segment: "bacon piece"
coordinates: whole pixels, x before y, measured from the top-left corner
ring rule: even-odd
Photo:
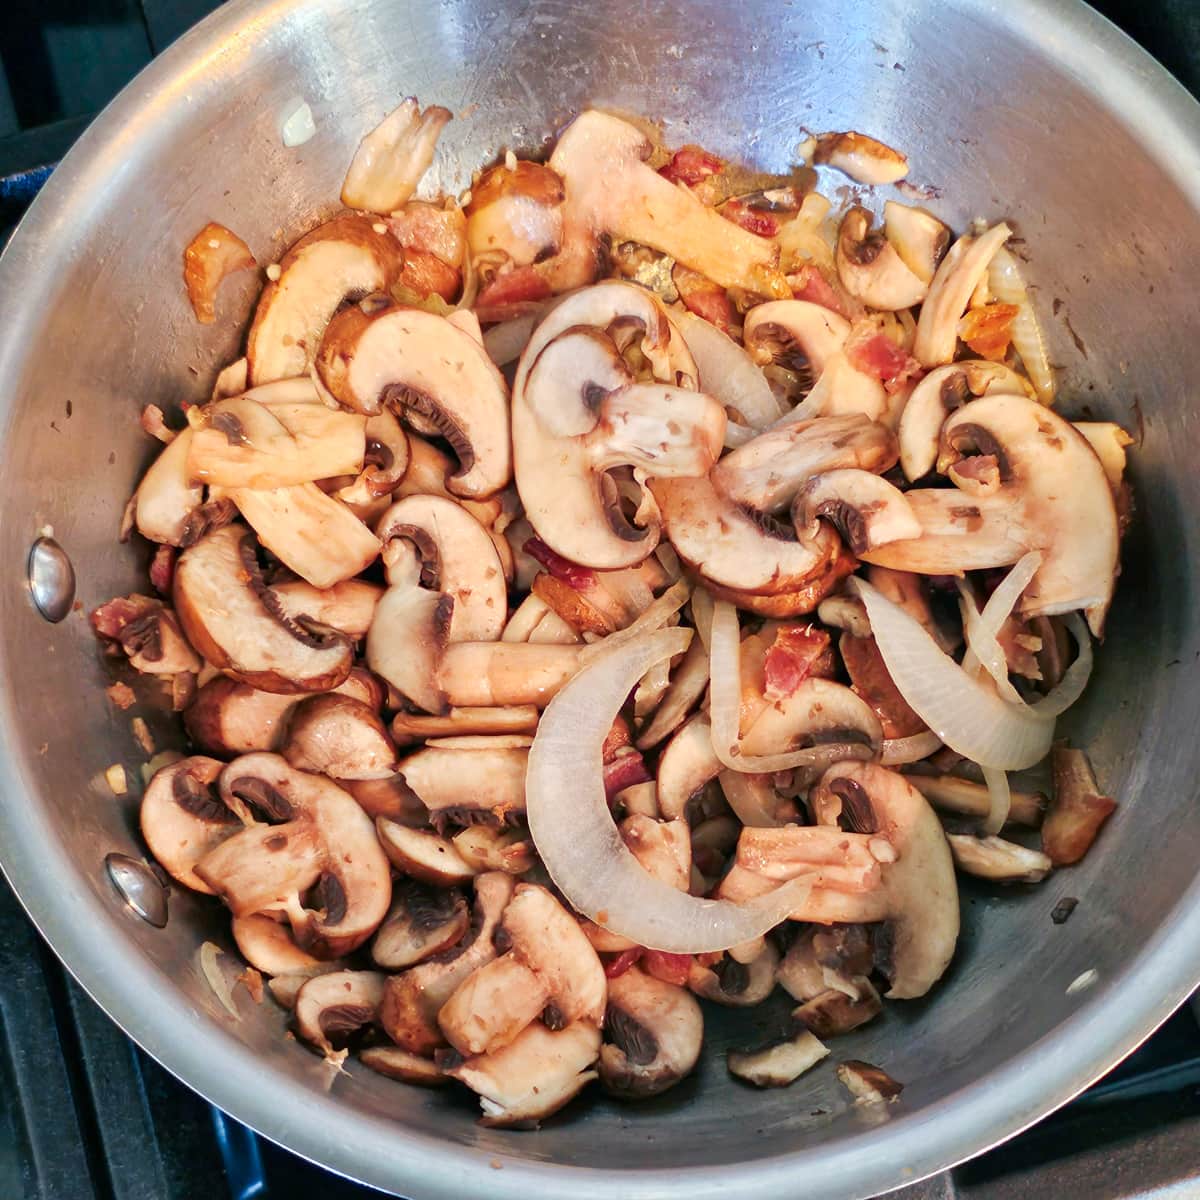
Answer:
[[[689,311],[729,334],[734,323],[734,311],[726,290],[705,276],[676,263],[672,271],[672,279],[682,302]]]
[[[620,792],[631,786],[652,781],[653,777],[647,769],[641,754],[634,750],[615,757],[602,768],[606,797],[610,804]]]
[[[474,309],[482,322],[495,322],[526,314],[535,305],[548,298],[553,293],[550,285],[534,267],[530,265],[499,274],[481,288]]]
[[[448,265],[435,254],[409,248],[404,255],[404,267],[396,283],[397,287],[406,289],[423,298],[436,294],[449,303],[458,295],[461,285],[461,274],[458,269]]]
[[[90,621],[94,630],[99,637],[110,639],[117,639],[128,624],[152,609],[161,608],[161,602],[149,597],[134,594],[127,597],[119,597],[112,599],[96,608],[90,615]]]
[[[839,295],[820,268],[811,264],[805,264],[786,278],[795,298],[820,305],[829,309],[848,319],[853,319]]]
[[[845,632],[839,642],[839,649],[854,691],[872,708],[880,720],[885,738],[900,738],[912,736],[925,730],[925,724],[909,705],[894,683],[873,637],[859,638]]]
[[[444,209],[426,202],[413,201],[387,219],[386,224],[397,241],[407,250],[417,250],[434,255],[449,267],[460,268],[466,251],[465,218],[461,210],[456,208]]]
[[[227,228],[211,221],[195,237],[184,252],[184,284],[196,318],[201,323],[209,324],[215,322],[215,298],[220,284],[229,274],[256,266],[256,261],[245,242]]]
[[[725,165],[722,159],[695,145],[686,145],[675,152],[670,162],[659,170],[659,174],[672,182],[679,182],[691,187],[712,176],[722,172]]]
[[[765,238],[775,237],[779,233],[780,225],[779,219],[772,213],[752,207],[743,201],[735,198],[725,202],[718,211],[728,220],[752,233]]]
[[[632,744],[632,735],[627,721],[622,716],[616,716],[602,745],[602,762],[606,764],[611,762],[616,756],[618,751]]]
[[[832,661],[829,635],[811,624],[782,626],[776,632],[775,640],[766,652],[763,663],[766,699],[773,702],[791,696],[809,675],[831,673]],[[821,666],[824,660],[825,670],[813,670]]]
[[[690,955],[670,953],[646,948],[641,957],[641,965],[646,973],[663,982],[685,987],[689,976],[692,959]]]
[[[915,358],[868,322],[853,327],[844,347],[844,352],[851,365],[857,370],[880,380],[889,394],[894,393],[918,379],[925,371]]]
[[[1002,361],[1006,356],[1011,340],[1013,323],[1019,312],[1018,306],[1004,303],[993,303],[969,310],[959,321],[958,335],[974,353],[990,361]]]
[[[622,952],[605,964],[604,971],[607,978],[618,978],[639,961],[645,952],[641,946],[635,946]]]
[[[149,566],[149,578],[156,591],[162,596],[167,597],[171,596],[173,583],[175,563],[177,552],[172,545],[159,544]]]
[[[118,681],[105,689],[107,695],[113,704],[122,710],[128,710],[136,701],[136,696],[133,690],[124,682]]]
[[[597,577],[593,570],[574,563],[558,554],[545,544],[541,539],[535,537],[527,540],[522,549],[545,568],[550,574],[578,590],[585,590],[596,585]]]

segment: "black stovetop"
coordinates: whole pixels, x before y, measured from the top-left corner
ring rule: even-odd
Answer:
[[[0,1095],[0,1200],[289,1200],[300,1196],[334,1200],[364,1200],[378,1193],[337,1178],[270,1144],[209,1105],[135,1047],[70,979],[31,927],[5,883],[0,879]],[[1050,1196],[1058,1200],[1169,1200],[1200,1196],[1200,1024],[1196,1010],[1186,1005],[1144,1047],[1081,1097],[1028,1132],[968,1164],[897,1194],[908,1200],[1014,1200]],[[155,54],[214,6],[208,0],[0,0],[0,235],[12,225],[94,112]],[[1196,94],[1200,94],[1200,0],[1106,0],[1096,5],[1166,64]]]

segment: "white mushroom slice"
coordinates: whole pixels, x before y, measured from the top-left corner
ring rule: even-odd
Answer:
[[[314,977],[303,984],[296,995],[294,1008],[296,1029],[300,1036],[328,1057],[338,1061],[334,1041],[341,1045],[363,1026],[376,1022],[386,976],[378,972],[343,970]]]
[[[500,638],[507,615],[507,589],[504,574],[494,543],[482,525],[456,501],[436,496],[410,496],[396,502],[381,516],[375,532],[384,545],[383,560],[388,564],[393,541],[400,538],[412,544],[421,562],[420,586],[448,597],[453,601],[447,636],[450,641],[491,641]]]
[[[492,1052],[512,1042],[541,1012],[549,1000],[548,990],[536,974],[512,955],[506,954],[484,965],[463,980],[438,1013],[438,1023],[449,1044],[464,1057]]]
[[[468,750],[426,746],[405,758],[398,767],[407,784],[426,806],[435,827],[443,828],[446,823],[467,824],[480,819],[503,825],[517,820],[525,811],[525,774],[529,751],[523,749],[488,749]]]
[[[438,682],[438,669],[449,638],[449,626],[453,609],[452,598],[414,585],[389,587],[379,602],[366,640],[366,658],[371,669],[386,680],[413,704],[430,713],[443,714],[449,710],[449,702]]]
[[[887,200],[883,210],[885,235],[910,271],[925,285],[930,284],[949,244],[950,231],[944,223],[924,209]]]
[[[296,770],[278,755],[259,753],[239,757],[222,770],[220,792],[226,803],[249,804],[279,824],[254,824],[205,855],[195,871],[238,916],[276,909],[286,912],[299,945],[321,959],[333,959],[352,952],[372,934],[386,915],[391,895],[390,871],[371,821],[348,793],[326,778]]]
[[[464,859],[478,871],[500,871],[516,876],[529,872],[537,861],[535,850],[527,831],[522,828],[506,829],[494,828],[484,825],[470,825],[452,838],[455,848]]]
[[[727,1052],[727,1065],[730,1073],[760,1088],[788,1086],[823,1059],[831,1052],[812,1032],[805,1030],[787,1040],[754,1052]]]
[[[512,705],[545,707],[553,697],[579,669],[583,645],[490,642],[486,643],[454,643],[445,647],[434,679],[448,705],[466,708]]]
[[[346,695],[326,694],[302,700],[292,713],[282,754],[295,768],[326,775],[334,779],[365,780],[390,778],[396,770],[396,752],[382,720],[370,705]]]
[[[302,580],[287,581],[273,585],[272,589],[284,613],[293,620],[301,619],[336,629],[355,641],[365,638],[384,590],[378,585],[359,579],[347,579],[328,588],[318,588]]]
[[[213,532],[182,554],[176,565],[173,588],[175,608],[189,641],[207,661],[239,680],[261,690],[287,694],[328,690],[346,680],[353,663],[353,646],[347,638],[317,636],[276,615],[265,606],[270,590],[262,587],[254,554],[253,538],[241,526],[229,526]]]
[[[388,408],[366,418],[364,467],[353,482],[336,490],[336,497],[355,508],[369,509],[384,502],[396,491],[408,469],[409,461],[409,439],[397,418]]]
[[[305,375],[317,353],[323,330],[345,297],[386,291],[404,269],[402,248],[390,234],[377,232],[372,217],[341,216],[317,227],[292,246],[279,263],[280,277],[265,286],[248,336],[246,353],[249,381],[256,385]]]
[[[467,904],[460,890],[428,886],[412,879],[403,879],[394,884],[392,904],[387,916],[372,939],[370,956],[377,965],[389,971],[402,970],[448,950],[468,934],[470,917]]]
[[[1123,482],[1127,458],[1126,449],[1134,440],[1121,426],[1110,422],[1074,422],[1074,427],[1088,442],[1100,460],[1111,488],[1116,492],[1120,489]]]
[[[713,749],[710,722],[707,713],[697,713],[678,730],[664,749],[659,759],[657,774],[657,800],[659,808],[665,818],[671,820],[684,817],[689,801],[721,772],[721,764]]]
[[[912,353],[923,366],[930,367],[953,361],[956,351],[958,323],[980,281],[985,278],[991,259],[1012,234],[1010,228],[1002,222],[977,237],[963,236],[955,242],[938,268],[920,311]]]
[[[1053,861],[1043,853],[996,836],[980,837],[957,834],[946,834],[956,867],[965,873],[994,882],[1011,883],[1038,883],[1053,869]]]
[[[269,491],[237,487],[228,493],[249,525],[254,529],[261,544],[298,575],[316,588],[329,588],[360,573],[379,555],[379,542],[367,527],[343,504],[322,492],[313,482]]]
[[[789,696],[764,707],[741,739],[741,753],[754,756],[776,754],[832,742],[862,743],[876,753],[882,742],[882,730],[877,716],[865,701],[845,685],[817,677],[806,678]]]
[[[244,356],[231,362],[219,371],[213,385],[211,400],[215,401],[242,394],[248,389],[248,364]]]
[[[567,218],[591,230],[592,236],[604,232],[612,234],[615,241],[632,241],[656,249],[724,287],[740,287],[754,293],[773,297],[791,293],[778,269],[778,250],[772,241],[745,231],[704,204],[686,188],[673,185],[645,162],[652,144],[638,128],[607,114],[591,110],[581,113],[560,136],[548,164],[565,183]]]
[[[452,118],[450,110],[432,105],[422,112],[416,99],[410,97],[392,111],[361,140],[342,185],[341,200],[346,207],[377,213],[391,213],[401,208],[411,197],[432,161],[436,143],[442,129]]]
[[[612,569],[636,565],[647,557],[659,540],[656,522],[641,530],[627,521],[608,470],[625,464],[657,477],[704,476],[721,453],[726,420],[723,408],[710,396],[691,390],[695,365],[657,301],[634,285],[608,283],[583,291],[557,307],[537,331],[520,360],[513,392],[513,438],[517,484],[528,519],[543,541],[570,561],[592,567]],[[637,383],[617,344],[632,340],[668,383]],[[674,386],[676,362],[686,367],[687,388]],[[591,316],[598,323],[573,325]]]
[[[772,942],[764,942],[757,956],[746,964],[728,953],[710,967],[702,966],[697,958],[693,958],[689,968],[688,987],[703,998],[730,1007],[753,1007],[764,1002],[774,989],[780,954]]]
[[[467,882],[479,872],[464,860],[449,840],[424,830],[415,829],[381,816],[375,820],[379,843],[388,859],[398,870],[419,881],[443,887]]]
[[[823,472],[808,479],[794,497],[792,513],[798,537],[809,541],[817,536],[820,520],[829,521],[839,533],[852,553],[861,555],[883,544],[920,537],[922,528],[902,492],[880,476],[859,469],[848,468]]]
[[[267,914],[251,914],[232,918],[231,931],[240,954],[251,966],[268,976],[291,976],[310,977],[341,969],[342,963],[323,961],[303,950],[296,942],[286,921]]]
[[[710,472],[714,486],[732,501],[758,512],[776,512],[786,508],[807,479],[820,473],[851,468],[880,475],[896,464],[898,452],[895,435],[884,425],[858,412],[779,424],[726,455]]]
[[[641,751],[652,748],[669,736],[682,724],[691,708],[700,700],[708,684],[708,653],[700,638],[695,638],[672,673],[669,685],[649,722],[637,736],[636,745]]]
[[[681,818],[661,821],[636,812],[620,822],[619,831],[622,839],[644,870],[664,883],[686,892],[689,886],[692,861],[692,840],[687,822]]]
[[[816,138],[812,156],[812,163],[830,166],[862,184],[875,185],[894,183],[905,178],[908,172],[908,161],[905,155],[873,137],[854,131],[823,133]]]
[[[515,957],[530,968],[545,985],[555,1012],[555,1022],[561,1026],[583,1021],[598,1027],[603,1021],[607,990],[603,966],[575,918],[547,889],[533,884],[519,883],[505,911],[502,922],[503,937]]]
[[[653,480],[649,486],[660,507],[665,530],[678,556],[714,584],[741,592],[763,595],[779,595],[797,591],[822,571],[840,546],[834,530],[823,525],[814,541],[795,541],[786,530],[777,535],[769,532],[733,502],[716,491],[710,478]]]
[[[194,482],[187,468],[193,434],[190,429],[184,429],[157,456],[144,475],[132,500],[135,521],[139,532],[151,542],[180,546],[186,541],[190,518],[203,502],[203,488]]]
[[[434,495],[454,498],[486,528],[491,529],[501,514],[502,508],[500,500],[496,497],[480,500],[457,496],[448,489],[446,482],[456,470],[456,464],[452,458],[420,437],[409,435],[407,439],[409,448],[408,464],[399,484],[391,494],[397,500],[412,495]]]
[[[411,416],[427,424],[448,441],[459,460],[459,469],[444,482],[453,494],[482,499],[500,491],[511,479],[512,463],[508,424],[508,399],[505,381],[477,340],[444,318],[421,310],[390,305],[366,314],[357,305],[344,310],[328,323],[317,360],[317,371],[323,383],[340,403],[355,411],[372,415],[390,403],[401,417]]]
[[[879,379],[856,369],[844,354],[839,353],[832,357],[810,392],[790,416],[797,419],[806,419],[858,413],[876,421],[890,421],[889,412],[890,406],[887,392]]]
[[[543,618],[549,615],[557,616],[544,600],[533,594],[529,594],[514,611],[501,634],[501,640],[507,642],[527,642],[531,641]],[[579,635],[571,628],[569,641],[579,641]]]
[[[871,634],[870,623],[863,604],[854,597],[841,594],[828,597],[821,602],[817,610],[818,617],[823,625],[843,630],[857,638],[869,638]]]
[[[429,1055],[444,1044],[444,1038],[436,1022],[438,1012],[463,980],[496,957],[494,938],[501,916],[513,893],[513,880],[501,872],[490,872],[476,878],[474,912],[471,929],[463,942],[435,959],[424,962],[388,979],[380,1012],[380,1023],[393,1042],[410,1053]]]
[[[444,1086],[449,1080],[433,1060],[392,1045],[377,1045],[365,1048],[358,1055],[359,1060],[366,1066],[387,1077],[418,1086]]]
[[[811,302],[791,299],[770,302],[753,307],[746,315],[743,334],[745,347],[759,364],[766,364],[795,347],[806,361],[814,379],[819,377],[831,359],[842,350],[850,331],[850,324],[845,318],[825,307]]]
[[[536,729],[539,713],[534,705],[513,705],[503,707],[451,708],[445,716],[430,716],[400,712],[393,718],[391,730],[394,741],[400,746],[427,739],[461,735],[496,735],[533,733]]]
[[[194,420],[186,467],[191,478],[213,486],[262,489],[280,488],[346,474],[357,474],[362,468],[366,445],[365,420],[361,415],[331,409],[311,402],[265,405],[246,395],[220,401],[203,409]]]
[[[835,260],[839,279],[849,293],[873,309],[887,311],[906,309],[921,302],[927,294],[930,279],[922,279],[910,269],[896,248],[882,231],[872,231],[873,216],[863,207],[856,205],[848,210],[842,220],[837,239]]]
[[[703,1039],[703,1015],[697,1001],[687,989],[656,979],[634,966],[609,981],[605,1026],[606,1040],[600,1051],[599,1068],[600,1080],[607,1091],[621,1098],[638,1099],[662,1093],[690,1074],[698,1061]]]
[[[830,826],[803,826],[794,824],[775,828],[744,828],[738,838],[737,865],[774,880],[786,881],[808,871],[821,876],[827,868],[836,867],[838,871],[818,880],[817,887],[834,882],[844,891],[868,891],[879,886],[881,879],[880,860],[894,861],[896,850],[875,834],[851,833]]]
[[[1093,634],[1101,637],[1117,574],[1119,537],[1115,507],[1103,467],[1087,440],[1068,422],[1036,402],[1023,397],[1002,394],[984,397],[957,411],[945,423],[940,441],[939,470],[945,471],[972,453],[995,455],[1001,486],[997,497],[1009,505],[1011,525],[1027,551],[1040,551],[1043,562],[1021,596],[1019,610],[1023,616],[1054,615],[1084,608]]]
[[[581,1021],[554,1032],[537,1022],[531,1024],[512,1042],[493,1053],[469,1059],[446,1071],[447,1075],[467,1085],[478,1094],[484,1115],[480,1123],[484,1126],[533,1128],[564,1105],[597,1075],[592,1068],[600,1049],[600,1032],[595,1025]]]
[[[889,998],[907,999],[922,996],[943,974],[953,955],[959,929],[959,902],[953,862],[940,822],[925,798],[900,775],[871,763],[840,763],[828,769],[809,799],[818,822],[833,825],[840,820],[854,830],[884,838],[894,849],[898,860],[881,865],[891,934],[876,941],[876,965],[890,980]]]

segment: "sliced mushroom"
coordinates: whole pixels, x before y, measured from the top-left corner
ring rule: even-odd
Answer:
[[[624,1099],[639,1099],[663,1093],[691,1073],[697,1063],[703,1041],[703,1016],[699,1005],[687,989],[658,980],[634,966],[609,981],[605,1026],[607,1040],[600,1050],[599,1073],[605,1090]]]
[[[809,478],[794,496],[792,515],[799,539],[812,540],[818,535],[820,520],[828,520],[836,528],[853,554],[861,555],[881,545],[922,536],[922,528],[902,492],[880,476],[860,469],[848,468],[826,471]]]
[[[239,951],[251,966],[268,976],[288,976],[309,977],[341,969],[341,963],[320,960],[298,946],[286,921],[271,914],[257,913],[232,918],[231,930]]]
[[[882,731],[878,718],[865,701],[844,685],[818,677],[808,677],[788,696],[765,707],[745,732],[741,741],[742,753],[749,755],[775,754],[832,742],[847,742],[861,744],[875,754],[882,741]]]
[[[839,539],[833,538],[831,555],[804,581],[794,590],[764,595],[727,587],[707,579],[706,585],[713,598],[725,600],[737,607],[762,617],[778,620],[811,614],[826,597],[858,568],[858,560],[846,550]]]
[[[920,303],[927,294],[930,279],[923,279],[912,271],[884,231],[872,231],[873,216],[864,208],[856,204],[848,210],[842,220],[837,239],[835,260],[839,279],[849,293],[872,309],[890,311],[905,309]]]
[[[845,992],[834,989],[825,990],[795,1009],[792,1017],[819,1038],[828,1038],[845,1034],[874,1019],[882,1010],[882,1002],[878,993],[866,978],[858,980],[862,995],[857,998],[848,996]]]
[[[964,873],[994,882],[1007,883],[1036,883],[1042,881],[1055,865],[1048,855],[996,836],[979,837],[961,834],[948,833],[947,837],[955,864]]]
[[[490,529],[501,514],[501,503],[496,497],[480,500],[457,496],[448,489],[447,481],[455,471],[455,460],[420,437],[408,436],[409,462],[400,483],[392,492],[393,498],[398,500],[410,495],[436,495],[455,499],[485,527]]]
[[[275,908],[286,912],[299,945],[321,959],[342,957],[368,939],[386,915],[391,893],[390,870],[370,820],[350,795],[326,778],[298,771],[276,754],[259,753],[243,756],[226,766],[220,775],[220,793],[224,802],[250,804],[277,823],[252,825],[205,855],[196,866],[196,874],[224,900],[237,917]]]
[[[544,707],[579,668],[583,647],[579,645],[487,642],[446,645],[436,669],[435,680],[450,707],[476,708],[511,705]]]
[[[855,692],[867,702],[880,720],[883,736],[888,739],[912,737],[926,729],[925,724],[911,708],[894,683],[872,636],[859,637],[846,633],[839,639],[839,651]]]
[[[351,507],[362,520],[371,521],[367,514],[379,511],[386,507],[386,501],[399,486],[408,469],[410,452],[408,437],[395,415],[388,408],[366,418],[364,464],[356,478],[337,490],[336,497]]]
[[[442,887],[465,883],[476,875],[477,871],[460,856],[451,841],[433,833],[401,824],[381,815],[376,820],[379,843],[390,862],[400,871],[419,881]]]
[[[264,547],[300,577],[316,588],[328,589],[358,574],[374,561],[380,550],[379,541],[348,507],[325,493],[313,482],[295,486],[266,490],[243,488],[231,489],[229,495]]]
[[[726,422],[724,410],[714,398],[694,390],[696,373],[689,351],[653,295],[631,284],[609,281],[578,293],[557,306],[535,332],[519,363],[513,391],[512,426],[517,486],[530,523],[551,549],[573,562],[591,567],[613,569],[638,564],[652,551],[658,540],[657,521],[640,528],[626,520],[609,471],[625,464],[656,478],[705,476],[721,452]],[[653,378],[640,383],[626,357],[636,352],[648,365]]]
[[[1085,753],[1058,742],[1052,752],[1054,795],[1042,826],[1043,849],[1056,866],[1072,865],[1082,859],[1117,806],[1113,799],[1101,793]]]
[[[341,201],[348,208],[365,210],[376,213],[390,213],[399,209],[409,200],[432,161],[435,145],[442,129],[452,118],[450,111],[440,106],[429,106],[422,112],[416,98],[409,97],[393,110],[361,140],[348,170],[341,191]]]
[[[758,237],[720,216],[690,192],[661,176],[645,162],[652,149],[649,139],[633,125],[601,112],[589,109],[578,116],[559,138],[548,164],[565,182],[567,220],[597,233],[608,232],[616,242],[631,241],[658,250],[723,287],[737,287],[771,297],[791,294],[777,267],[778,250],[771,240]]]
[[[193,515],[203,502],[203,487],[193,481],[187,468],[193,434],[190,429],[183,429],[156,457],[142,478],[131,502],[132,511],[139,532],[151,542],[180,546],[185,544],[191,527]]]
[[[388,306],[365,314],[359,306],[345,309],[328,324],[317,360],[317,371],[325,386],[340,403],[357,412],[375,414],[386,404],[395,407],[401,417],[410,414],[445,438],[459,459],[459,469],[446,480],[446,486],[457,495],[474,498],[490,497],[509,482],[512,472],[508,422],[508,398],[504,380],[479,342],[443,317],[411,308]]]
[[[703,998],[731,1007],[751,1007],[764,1001],[774,989],[780,952],[767,940],[756,958],[748,963],[743,963],[729,954],[722,956],[710,966],[704,966],[694,957],[689,969],[688,987]]]
[[[541,1013],[550,997],[546,986],[533,971],[510,954],[506,954],[482,966],[461,982],[438,1013],[438,1023],[446,1039],[461,1055],[468,1056],[492,1052],[510,1043]]]
[[[878,476],[896,464],[898,452],[895,435],[884,425],[858,413],[785,423],[760,434],[726,456],[712,471],[713,483],[725,496],[759,513],[778,512],[786,509],[807,480],[822,473],[852,468]]]
[[[864,606],[857,598],[840,593],[823,599],[817,609],[819,619],[823,625],[842,630],[853,638],[862,639],[871,637],[871,626]]]
[[[341,786],[353,796],[363,810],[373,819],[382,817],[413,828],[425,825],[427,817],[425,808],[404,781],[402,775],[396,774],[386,779],[357,781],[351,780],[339,781]]]
[[[940,822],[924,797],[899,774],[870,763],[840,763],[828,769],[809,799],[815,816],[822,824],[833,825],[840,821],[849,828],[883,838],[893,847],[898,859],[882,867],[888,922],[885,935],[876,937],[877,966],[890,981],[889,998],[909,999],[924,995],[946,970],[954,951],[959,929],[959,905],[953,863]]]
[[[537,1021],[530,1024],[511,1043],[492,1053],[471,1058],[446,1068],[445,1074],[467,1085],[481,1097],[482,1125],[504,1128],[533,1128],[572,1099],[597,1074],[592,1068],[600,1049],[600,1032],[591,1022],[579,1021],[553,1032]]]
[[[660,821],[641,814],[634,814],[624,818],[619,827],[620,836],[646,872],[680,891],[688,891],[692,861],[692,840],[687,822],[682,819]]]
[[[491,749],[467,750],[425,747],[408,756],[399,766],[408,785],[426,806],[435,827],[442,827],[447,823],[468,824],[478,821],[501,825],[517,821],[525,812],[525,777],[528,754],[526,749]]]
[[[534,846],[527,830],[522,827],[512,828],[492,828],[486,825],[470,825],[452,837],[455,848],[465,861],[478,871],[500,870],[515,876],[523,875],[532,869],[537,860]]]
[[[701,712],[694,715],[678,730],[664,749],[659,759],[657,774],[657,799],[659,810],[668,821],[685,817],[688,804],[707,784],[718,776],[722,767],[712,746],[710,721],[706,713]]]
[[[404,745],[427,739],[465,735],[531,734],[537,729],[538,711],[534,705],[512,705],[503,707],[451,708],[445,716],[429,716],[404,712],[398,712],[392,721],[391,732],[396,745]]]
[[[842,351],[850,330],[850,324],[846,319],[825,306],[806,301],[787,299],[754,306],[746,315],[743,336],[746,349],[761,366],[781,359],[787,366],[800,365],[814,381],[819,378],[831,360]]]
[[[201,659],[184,636],[175,613],[156,599],[134,594],[127,597],[116,598],[97,608],[91,615],[91,624],[99,636],[108,643],[113,643],[127,655],[131,666],[141,673],[172,676],[182,673],[197,673],[202,667]]]
[[[839,170],[861,184],[878,185],[898,182],[908,174],[908,161],[905,155],[873,137],[854,131],[824,133],[817,136],[812,143],[812,162]]]
[[[385,976],[379,972],[344,970],[313,977],[303,984],[296,995],[294,1008],[296,1029],[300,1036],[328,1057],[333,1057],[359,1029],[376,1021],[383,994]]]
[[[930,284],[949,244],[950,231],[944,223],[923,209],[887,200],[883,210],[885,235],[909,270],[925,285]]]
[[[195,867],[209,852],[244,829],[250,818],[243,805],[237,802],[228,806],[214,788],[224,764],[212,758],[195,756],[179,760],[162,768],[152,777],[143,797],[140,812],[141,832],[155,860],[178,882],[195,891],[212,894],[214,889],[195,873]]]
[[[437,1014],[462,981],[497,955],[493,940],[503,911],[513,893],[513,881],[504,873],[487,873],[475,880],[475,899],[471,928],[466,937],[450,950],[388,979],[380,1012],[380,1021],[386,1033],[400,1047],[416,1054],[429,1054],[446,1043],[437,1023]]]
[[[487,170],[472,187],[470,201],[466,208],[466,236],[472,255],[478,258],[502,254],[517,267],[543,261],[561,249],[563,238],[563,204],[565,193],[563,181],[552,169],[542,164],[521,160],[512,167],[503,164]]]
[[[606,993],[606,980],[600,960],[575,918],[547,889],[533,884],[519,883],[504,913],[502,924],[503,938],[514,956],[533,971],[545,986],[560,1026],[582,1021],[598,1026],[603,1022]]]
[[[992,258],[1012,234],[1010,228],[1003,221],[977,237],[961,236],[951,247],[935,273],[919,315],[912,353],[923,366],[932,367],[951,362],[956,354],[958,324],[976,288],[985,277]]]
[[[848,1060],[838,1065],[836,1073],[839,1080],[855,1098],[857,1104],[875,1104],[891,1102],[898,1098],[904,1087],[881,1069],[868,1063],[857,1060]]]
[[[269,589],[262,584],[255,557],[253,539],[242,526],[227,526],[206,536],[180,556],[175,569],[173,591],[175,606],[187,638],[206,660],[239,680],[262,690],[284,694],[328,690],[346,680],[353,662],[353,649],[349,639],[312,634],[283,615]]]
[[[760,1088],[788,1086],[828,1055],[831,1051],[812,1033],[806,1029],[787,1040],[753,1052],[728,1052],[727,1065],[730,1073]]]
[[[774,828],[744,827],[738,840],[737,864],[762,876],[783,881],[807,873],[812,875],[816,887],[835,886],[844,891],[865,892],[878,887],[881,879],[880,863],[894,862],[898,852],[887,840],[874,833],[849,833],[833,827],[788,825]]]
[[[316,356],[324,329],[344,298],[386,291],[402,272],[404,262],[401,247],[388,232],[376,232],[374,218],[346,214],[317,227],[294,244],[281,259],[279,279],[268,283],[261,296],[247,340],[246,356],[250,383],[256,385],[305,375]]]
[[[721,772],[718,778],[725,799],[743,826],[774,828],[799,819],[795,803],[780,796],[773,786],[771,776],[739,772],[726,769]]]
[[[292,580],[273,585],[272,589],[284,613],[294,621],[312,623],[337,630],[357,642],[366,636],[383,590],[380,586],[360,579],[347,579],[329,588],[317,588],[302,580]]]
[[[360,700],[345,695],[327,694],[311,697],[300,702],[292,713],[282,754],[291,765],[301,770],[327,775],[335,779],[387,779],[396,770],[396,752],[382,720],[375,709]]]
[[[991,803],[988,788],[984,784],[950,775],[927,775],[915,773],[906,777],[937,810],[982,819],[990,813]],[[1011,823],[1035,828],[1041,825],[1047,802],[1043,794],[1012,790],[1008,818]]]
[[[636,739],[637,748],[644,751],[652,748],[676,731],[686,718],[690,709],[701,700],[708,683],[708,655],[701,638],[696,638],[672,671],[668,688],[656,707],[650,720],[646,723]]]
[[[453,947],[467,934],[471,921],[465,897],[457,889],[433,888],[414,880],[401,880],[394,885],[391,908],[371,942],[371,957],[378,966],[389,971],[403,970]]]
[[[358,1058],[364,1065],[385,1076],[418,1086],[443,1086],[448,1082],[447,1077],[432,1059],[415,1054],[396,1046],[380,1045],[366,1048],[359,1053]]]

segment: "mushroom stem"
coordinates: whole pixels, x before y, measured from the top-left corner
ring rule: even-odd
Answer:
[[[438,672],[438,683],[449,705],[462,708],[516,705],[534,705],[543,709],[578,669],[583,645],[490,642],[480,643],[465,642],[447,645]]]
[[[909,783],[918,789],[934,807],[941,811],[985,819],[991,809],[988,788],[984,784],[950,775],[927,776],[913,773],[905,776]],[[1041,825],[1047,797],[1039,793],[1012,791],[1009,823],[1035,828]]]

